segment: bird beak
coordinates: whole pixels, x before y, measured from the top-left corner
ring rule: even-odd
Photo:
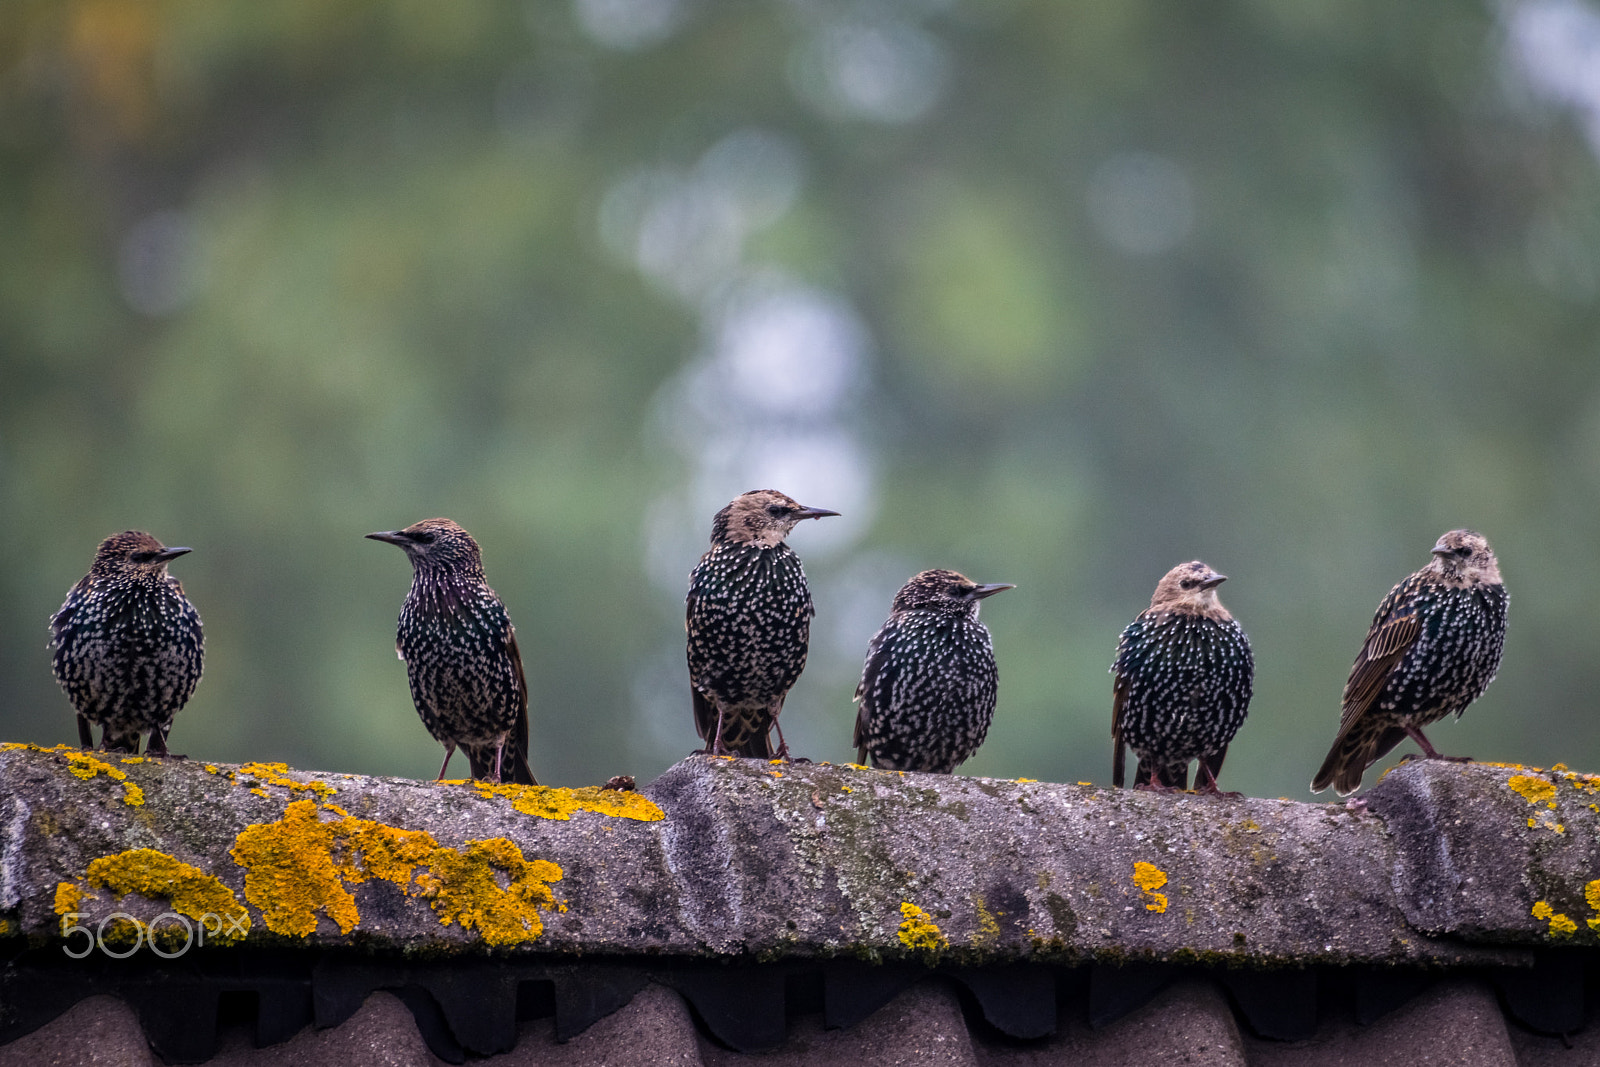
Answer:
[[[183,555],[189,553],[193,550],[188,547],[167,547],[154,554],[155,560],[164,563]]]
[[[410,543],[409,539],[404,536],[400,531],[382,531],[366,534],[365,538],[377,540],[404,547]]]
[[[1227,580],[1227,576],[1213,572],[1210,576],[1201,582],[1201,590],[1207,590],[1213,589],[1223,582]]]
[[[808,507],[802,507],[793,514],[797,520],[810,519],[819,519],[823,517],[834,516],[840,516],[838,512],[822,508]]]
[[[971,595],[973,599],[983,599],[1003,591],[1015,588],[1015,584],[997,583],[976,586]]]
[[[1443,557],[1453,555],[1453,550],[1446,546],[1445,542],[1442,537],[1431,550],[1432,555]]]

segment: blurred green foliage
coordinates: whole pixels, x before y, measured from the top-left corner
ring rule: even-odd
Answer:
[[[1460,724],[1435,728],[1439,748],[1486,758],[1600,767],[1600,560],[1599,187],[1580,123],[1530,90],[1512,43],[1516,7],[1344,0],[1070,3],[1053,0],[577,0],[571,3],[174,0],[11,0],[0,11],[0,491],[9,520],[0,565],[0,716],[8,740],[70,741],[72,716],[50,678],[44,624],[105,534],[132,526],[197,550],[174,567],[205,618],[207,676],[172,733],[177,752],[421,777],[439,756],[414,715],[391,639],[409,574],[401,555],[360,536],[442,513],[472,529],[518,628],[532,693],[535,771],[557,785],[655,774],[695,746],[682,659],[681,591],[721,502],[765,483],[847,515],[794,533],[817,597],[812,659],[783,716],[791,745],[816,759],[847,759],[859,660],[899,581],[929,565],[1019,587],[985,606],[1001,665],[1001,708],[970,774],[1106,781],[1109,769],[1109,665],[1118,633],[1170,565],[1198,556],[1233,577],[1222,593],[1257,647],[1257,695],[1222,780],[1236,790],[1300,796],[1333,734],[1343,678],[1378,601],[1448,527],[1471,524],[1492,538],[1513,596],[1502,677]]]

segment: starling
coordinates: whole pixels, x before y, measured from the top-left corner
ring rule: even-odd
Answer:
[[[989,632],[978,618],[981,599],[1015,586],[1008,584],[976,584],[955,571],[935,569],[916,574],[896,593],[889,618],[871,640],[855,699],[859,706],[853,744],[858,748],[858,761],[883,769],[951,773],[982,744],[996,708],[998,675]]]
[[[1359,789],[1364,771],[1409,735],[1430,759],[1467,759],[1440,756],[1420,730],[1452,713],[1458,717],[1492,682],[1501,659],[1507,620],[1508,595],[1503,585],[1496,557],[1483,535],[1464,529],[1447,532],[1436,542],[1430,563],[1395,586],[1381,603],[1343,689],[1340,731],[1310,787],[1316,793],[1332,784],[1340,796]]]
[[[180,582],[166,573],[169,561],[192,550],[186,547],[167,548],[147,532],[125,531],[101,541],[88,574],[71,588],[62,607],[50,618],[54,676],[76,708],[79,738],[83,748],[93,748],[90,723],[102,725],[102,750],[138,753],[141,733],[149,733],[148,755],[167,756],[166,740],[173,718],[194,692],[202,674],[204,641],[200,617],[184,594]]]
[[[468,754],[472,778],[537,785],[527,759],[529,741],[527,686],[513,626],[501,601],[486,582],[479,545],[466,530],[448,518],[433,518],[396,531],[375,532],[365,536],[399,546],[414,565],[413,581],[398,620],[396,651],[406,665],[413,701],[425,727],[446,749],[438,778],[442,779],[458,744]]]
[[[1189,761],[1198,759],[1197,783],[1213,794],[1228,745],[1246,717],[1253,686],[1253,653],[1245,632],[1218,599],[1216,588],[1227,578],[1198,560],[1174,567],[1159,581],[1150,603],[1122,632],[1113,666],[1113,785],[1124,786],[1125,745],[1132,747],[1138,759],[1134,788],[1187,789]]]
[[[776,490],[757,490],[737,497],[714,516],[710,548],[692,571],[686,602],[687,659],[696,729],[710,754],[773,758],[769,734],[776,725],[786,694],[805,667],[813,606],[801,562],[783,540],[799,521],[837,515],[835,511],[803,506]],[[778,757],[788,756],[780,727]]]

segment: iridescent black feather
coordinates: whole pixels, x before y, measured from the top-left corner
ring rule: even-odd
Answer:
[[[1132,748],[1138,756],[1135,787],[1187,789],[1189,762],[1201,761],[1197,779],[1213,792],[1228,746],[1245,719],[1253,688],[1253,654],[1245,632],[1218,600],[1214,589],[1226,578],[1197,560],[1171,569],[1158,585],[1150,606],[1123,631],[1113,666],[1113,785],[1124,785],[1124,745]]]
[[[149,734],[148,752],[165,756],[167,735],[175,715],[193,694],[203,671],[204,644],[201,620],[177,579],[167,575],[167,562],[191,550],[187,548],[167,548],[146,532],[128,531],[106,538],[99,546],[89,573],[72,587],[62,607],[50,620],[53,674],[76,708],[79,739],[85,749],[93,746],[90,724],[103,726],[102,749],[137,753],[141,734]]]
[[[929,570],[916,575],[896,594],[889,617],[871,641],[855,698],[859,706],[854,736],[860,762],[884,769],[950,773],[976,751],[986,737],[997,701],[998,674],[990,634],[978,618],[981,599],[1014,586],[1006,584],[980,585],[951,570]]]
[[[454,750],[459,746],[468,754],[472,778],[537,785],[528,763],[527,686],[514,631],[504,606],[485,579],[479,546],[467,531],[447,518],[422,521],[404,529],[366,535],[402,547],[413,565],[413,581],[398,620],[396,650],[405,664],[415,707],[429,733],[446,748],[439,776],[443,778]]]
[[[771,759],[775,754],[770,740],[785,698],[805,666],[814,607],[800,560],[783,540],[800,520],[838,514],[824,509],[805,507],[773,489],[742,494],[715,515],[710,548],[692,571],[686,601],[687,658],[695,726],[709,753]],[[787,754],[780,727],[778,757]]]
[[[1377,610],[1362,649],[1355,660],[1343,694],[1340,730],[1310,788],[1318,792],[1331,784],[1341,796],[1359,789],[1365,770],[1410,735],[1428,758],[1441,758],[1420,729],[1453,713],[1458,718],[1495,678],[1502,654],[1507,620],[1508,598],[1494,553],[1483,536],[1467,529],[1446,532],[1434,546],[1430,563],[1394,587]]]

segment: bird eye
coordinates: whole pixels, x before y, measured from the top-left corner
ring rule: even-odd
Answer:
[[[1195,588],[1198,583],[1197,579],[1188,578],[1180,580],[1180,585],[1183,589],[1188,590]]]
[[[1472,553],[1472,549],[1468,546],[1461,546],[1455,550],[1455,555],[1463,559],[1470,557]]]
[[[791,509],[783,505],[777,504],[771,504],[766,507],[767,514],[775,518],[782,518],[789,514]]]
[[[430,531],[418,531],[409,535],[412,540],[418,543],[427,544],[431,543],[436,539],[436,535]]]
[[[155,558],[155,553],[148,551],[137,551],[130,554],[129,558],[133,562],[142,564],[150,562]]]

